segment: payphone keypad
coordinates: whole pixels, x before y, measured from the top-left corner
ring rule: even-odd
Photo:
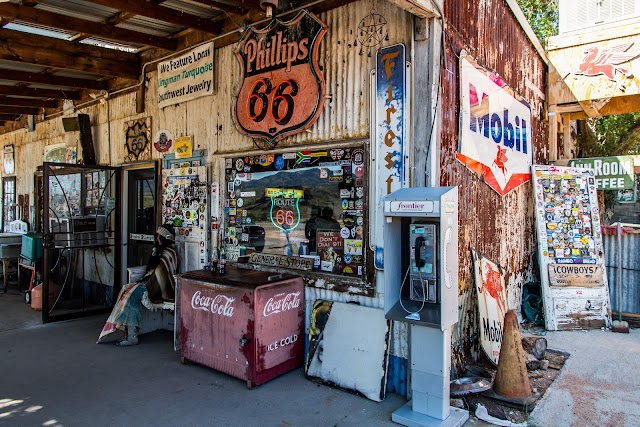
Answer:
[[[436,253],[437,249],[436,234],[436,224],[411,224],[410,229],[411,254],[409,275],[410,283],[410,299],[416,301],[431,303],[437,303],[437,278],[436,274],[437,268],[437,260]]]

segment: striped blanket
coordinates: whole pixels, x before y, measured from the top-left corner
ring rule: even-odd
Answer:
[[[174,246],[169,246],[164,249],[155,268],[147,272],[139,282],[126,285],[121,291],[112,311],[101,332],[97,342],[101,343],[112,339],[112,334],[118,330],[125,330],[127,326],[140,327],[140,317],[143,303],[143,299],[156,303],[175,300],[175,280],[174,276],[177,270],[177,254]]]

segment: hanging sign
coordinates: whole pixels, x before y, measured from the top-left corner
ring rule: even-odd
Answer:
[[[614,156],[616,157],[589,158],[571,159],[568,164],[572,167],[587,168],[594,169],[596,185],[598,190],[624,190],[628,189],[633,190],[635,185],[634,166],[634,156]]]
[[[319,45],[327,30],[327,26],[314,15],[303,9],[293,20],[285,22],[274,19],[263,31],[251,27],[245,31],[234,52],[241,66],[241,78],[235,96],[233,111],[233,119],[239,132],[250,137],[266,141],[268,145],[274,146],[278,140],[309,128],[316,122],[324,106],[325,90],[325,82],[324,77],[318,66]]]
[[[162,108],[204,96],[213,94],[213,60],[214,46],[212,41],[201,46],[184,55],[158,64],[158,97],[159,107]]]
[[[15,172],[14,149],[14,145],[6,145],[4,147],[3,170],[5,175],[13,175]]]
[[[459,151],[456,155],[457,159],[489,185],[494,190],[503,196],[523,184],[531,180],[531,166],[533,162],[533,152],[531,128],[531,109],[528,103],[514,93],[505,83],[500,76],[483,68],[467,55],[460,55],[460,98],[461,102]]]
[[[190,136],[180,137],[175,139],[175,158],[178,159],[188,158],[192,157],[192,141]]]
[[[504,317],[507,311],[506,290],[504,276],[499,266],[472,249],[472,254],[474,265],[475,281],[478,299],[481,345],[486,355],[493,364],[497,365],[499,359],[501,347],[504,321]]]
[[[404,186],[405,178],[406,124],[407,103],[406,92],[405,45],[398,44],[379,49],[376,58],[375,117],[375,163],[375,182],[373,186],[373,218],[372,225],[375,229],[374,234],[375,268],[383,269],[383,227],[384,197],[394,191]]]

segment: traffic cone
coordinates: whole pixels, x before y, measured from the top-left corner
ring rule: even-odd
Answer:
[[[497,370],[493,385],[493,390],[495,393],[508,398],[527,398],[532,395],[521,339],[517,317],[514,310],[510,310],[505,314],[503,336]]]

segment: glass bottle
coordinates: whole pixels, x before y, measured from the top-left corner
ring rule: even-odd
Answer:
[[[220,275],[225,275],[226,273],[226,256],[224,250],[224,248],[222,248],[220,254],[218,266],[218,271]]]

